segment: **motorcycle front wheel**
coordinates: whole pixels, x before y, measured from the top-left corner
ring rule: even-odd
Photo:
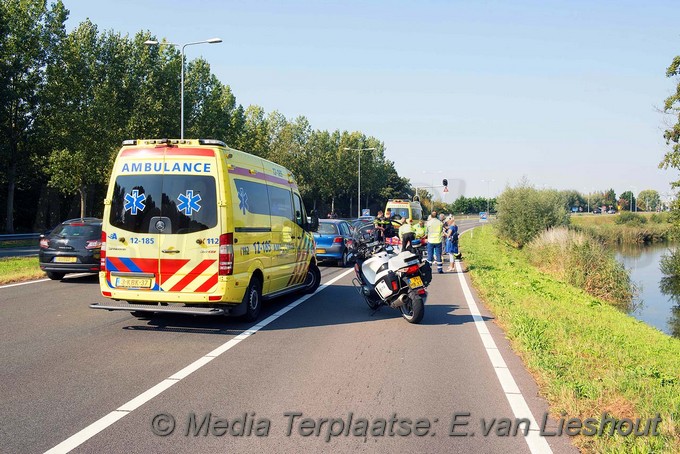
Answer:
[[[410,323],[415,324],[420,323],[424,316],[424,302],[422,297],[413,291],[409,296],[409,301],[405,304],[399,308],[402,314],[402,317]]]

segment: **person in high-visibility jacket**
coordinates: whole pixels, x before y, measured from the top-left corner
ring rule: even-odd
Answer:
[[[406,218],[403,223],[399,228],[399,237],[401,241],[402,246],[401,251],[407,251],[414,252],[411,242],[415,239],[415,235],[412,228],[412,221],[410,218]]]
[[[426,236],[426,229],[425,224],[423,219],[419,220],[417,224],[413,225],[413,229],[415,236],[416,239],[421,239]]]
[[[439,220],[435,211],[433,211],[426,225],[428,242],[427,247],[427,253],[428,255],[427,260],[431,265],[433,260],[436,262],[438,273],[443,273],[442,250],[442,239],[443,223]]]

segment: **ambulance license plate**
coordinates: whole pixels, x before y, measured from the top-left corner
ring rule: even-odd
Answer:
[[[423,286],[423,284],[422,280],[420,276],[415,276],[411,278],[410,277],[409,284],[410,288],[414,288],[412,289],[418,288]]]
[[[54,260],[54,262],[63,263],[73,263],[77,262],[77,258],[75,257],[55,257]]]
[[[117,277],[115,283],[117,288],[150,288],[151,286],[152,280],[147,278],[131,278]]]
[[[317,253],[321,254],[326,253],[326,249],[318,248],[316,249],[316,253]]]

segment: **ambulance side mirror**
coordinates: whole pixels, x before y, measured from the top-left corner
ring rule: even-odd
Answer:
[[[310,232],[315,232],[318,230],[319,224],[319,219],[316,210],[312,210],[310,213],[310,219],[306,226],[306,230]]]

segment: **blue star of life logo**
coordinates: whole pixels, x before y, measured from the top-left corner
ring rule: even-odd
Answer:
[[[248,210],[249,209],[248,204],[248,196],[243,187],[240,187],[238,192],[239,204],[239,209],[241,209],[244,215],[246,214],[246,210]]]
[[[185,194],[179,194],[177,198],[180,203],[177,207],[178,211],[183,212],[186,216],[191,216],[195,210],[197,213],[201,208],[198,202],[202,199],[199,193],[195,195],[193,190],[187,190]]]
[[[143,211],[145,208],[144,200],[146,199],[146,194],[139,194],[139,192],[136,188],[129,193],[125,194],[124,201],[125,199],[124,210],[126,211],[130,211],[132,215],[137,215],[138,211]]]

